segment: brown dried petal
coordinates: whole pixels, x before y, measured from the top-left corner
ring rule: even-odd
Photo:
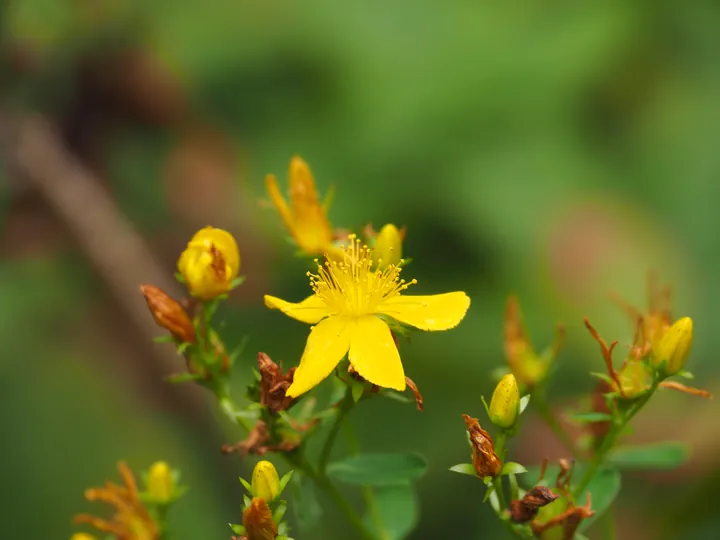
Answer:
[[[248,540],[274,540],[278,533],[278,528],[272,518],[272,514],[265,500],[258,498],[253,498],[249,507],[243,513],[243,525],[246,530],[245,534]]]
[[[288,409],[293,404],[294,398],[285,395],[287,390],[293,382],[295,367],[288,370],[287,374],[283,374],[281,368],[276,364],[272,360],[266,353],[260,352],[258,355],[258,365],[261,376],[260,387],[260,403],[265,406],[272,412],[276,412]]]
[[[555,494],[547,486],[536,486],[529,490],[521,500],[512,500],[510,506],[511,520],[517,523],[524,523],[533,519],[537,514],[540,508],[556,500],[560,496]]]
[[[181,304],[169,296],[159,288],[151,285],[141,285],[140,289],[144,296],[150,311],[157,324],[166,329],[177,339],[182,342],[187,342],[194,343],[196,338],[194,326],[189,316]]]
[[[478,476],[483,477],[489,476],[494,477],[500,474],[502,466],[501,462],[494,449],[494,443],[489,433],[481,428],[478,419],[463,414],[462,416],[467,426],[470,436],[470,440],[472,448],[472,457],[473,465]]]

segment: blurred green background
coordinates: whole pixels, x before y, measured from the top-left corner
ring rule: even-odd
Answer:
[[[167,346],[149,342],[156,330],[136,286],[159,276],[171,283],[176,258],[195,229],[208,224],[226,228],[238,237],[247,281],[223,308],[229,344],[249,335],[249,346],[236,375],[236,394],[242,394],[258,350],[288,365],[299,359],[308,327],[262,307],[263,293],[299,300],[307,291],[304,262],[294,258],[277,215],[262,205],[264,175],[274,171],[283,182],[291,154],[299,153],[311,164],[320,191],[337,188],[330,218],[338,228],[392,222],[409,227],[405,250],[420,294],[465,289],[474,302],[463,324],[451,332],[417,335],[401,349],[406,369],[425,395],[426,412],[390,400],[372,400],[352,414],[365,450],[418,450],[430,460],[429,474],[419,482],[421,519],[411,539],[503,538],[489,507],[481,506],[482,484],[446,470],[468,456],[461,413],[482,417],[480,396],[492,393],[491,369],[502,364],[502,312],[509,291],[519,295],[533,339],[540,348],[551,340],[556,321],[564,321],[569,335],[551,391],[556,404],[577,406],[594,382],[586,373],[603,369],[597,347],[581,324],[587,314],[605,337],[630,343],[632,326],[607,295],[614,290],[642,307],[648,269],[675,285],[675,316],[693,316],[697,338],[690,363],[697,385],[717,392],[719,385],[717,315],[720,298],[720,219],[720,7],[709,0],[497,3],[476,0],[369,2],[209,0],[205,2],[94,0],[5,0],[0,3],[0,121],[39,113],[54,124],[68,155],[93,173],[94,197],[59,210],[56,195],[88,187],[58,169],[53,192],[17,174],[11,143],[1,138],[0,236],[0,423],[3,429],[0,520],[3,538],[62,539],[71,535],[73,514],[99,509],[83,500],[83,489],[116,476],[115,461],[125,458],[136,471],[162,457],[181,469],[192,489],[172,513],[173,540],[228,539],[227,522],[239,522],[242,490],[236,476],[249,473],[254,461],[221,456],[219,446],[242,435],[219,417],[205,394],[189,386],[167,388],[161,376],[182,368]],[[692,448],[691,462],[673,473],[627,474],[614,511],[621,539],[711,539],[720,528],[714,500],[720,469],[720,434],[715,403],[663,392],[635,422],[634,441],[686,440]],[[533,417],[513,445],[514,459],[528,464],[563,455],[551,433]],[[329,509],[312,538],[346,538],[344,522]]]

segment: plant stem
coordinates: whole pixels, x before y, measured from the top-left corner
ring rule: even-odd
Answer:
[[[608,452],[612,449],[620,435],[631,419],[640,411],[657,389],[659,385],[659,381],[654,381],[649,391],[639,399],[617,418],[613,422],[610,430],[595,453],[585,473],[573,491],[573,498],[577,500],[583,493],[592,480],[598,470],[604,462]]]
[[[325,474],[324,466],[316,471],[307,461],[301,450],[290,453],[282,452],[281,456],[290,466],[304,474],[326,493],[330,499],[357,531],[364,540],[377,540],[375,536],[363,522],[354,509],[341,493]],[[342,403],[340,409],[323,448],[323,455],[327,454],[324,461],[326,466],[332,446],[340,427],[342,419],[352,407],[354,402],[350,388]],[[253,427],[247,419],[237,413],[238,408],[229,396],[217,392],[217,396],[221,410],[233,421],[237,423],[245,430],[249,432]]]
[[[354,405],[355,403],[352,394],[352,390],[350,385],[348,385],[345,395],[339,406],[336,416],[328,434],[320,454],[318,465],[318,473],[324,476],[334,443],[343,421]]]
[[[532,396],[532,400],[537,404],[538,412],[541,418],[553,432],[564,447],[570,452],[571,456],[575,456],[576,451],[573,443],[571,439],[563,428],[549,404],[546,397],[544,389],[540,389],[535,391]]]

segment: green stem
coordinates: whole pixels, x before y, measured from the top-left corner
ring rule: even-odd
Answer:
[[[659,381],[654,381],[650,389],[644,396],[640,398],[626,411],[620,414],[613,422],[610,430],[603,440],[602,444],[596,451],[585,473],[575,488],[572,497],[576,500],[581,496],[594,477],[598,470],[603,464],[608,453],[614,446],[622,432],[630,421],[642,408],[648,401],[659,385]]]
[[[344,419],[353,407],[355,403],[352,394],[352,387],[348,385],[344,398],[339,405],[337,413],[326,439],[320,454],[318,465],[318,470],[319,474],[324,476],[336,438],[339,432],[341,426]]]
[[[324,473],[324,466],[316,471],[306,459],[304,455],[299,450],[291,453],[280,453],[283,459],[293,468],[303,473],[322,489],[360,535],[363,540],[377,540],[350,504]],[[326,464],[343,417],[347,414],[354,404],[351,391],[349,388],[349,405],[347,393],[341,405],[340,409],[323,448],[323,455],[327,454],[324,463]],[[253,427],[248,420],[237,413],[238,408],[227,394],[216,393],[221,410],[233,421],[238,423],[242,428],[249,432]]]
[[[546,397],[544,390],[540,389],[535,391],[532,396],[532,400],[536,403],[538,412],[541,418],[553,432],[561,443],[567,450],[571,456],[575,456],[576,451],[573,443],[571,439],[563,428],[549,404]]]

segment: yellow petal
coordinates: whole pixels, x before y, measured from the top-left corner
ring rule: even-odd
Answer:
[[[363,378],[376,385],[401,391],[405,391],[406,383],[402,363],[396,346],[388,326],[384,321],[373,315],[362,317],[356,321],[350,344],[349,361],[356,370]]]
[[[410,325],[422,330],[433,331],[446,330],[457,326],[465,316],[470,304],[470,298],[463,292],[453,292],[437,295],[422,296],[402,295],[393,297],[386,300],[378,307],[377,312],[387,315],[402,323]]]
[[[287,396],[296,397],[306,392],[318,384],[330,374],[347,352],[350,346],[351,336],[355,326],[351,318],[342,316],[336,316],[325,319],[312,328],[298,368],[294,375],[293,382],[286,392]]]
[[[324,302],[314,295],[310,296],[299,303],[291,303],[270,295],[265,295],[264,298],[266,306],[271,309],[276,309],[297,320],[310,324],[316,324],[331,313]]]
[[[294,227],[294,222],[293,213],[289,207],[279,188],[278,188],[276,176],[271,174],[266,176],[265,183],[267,191],[273,203],[284,222],[288,230],[292,231]]]

